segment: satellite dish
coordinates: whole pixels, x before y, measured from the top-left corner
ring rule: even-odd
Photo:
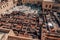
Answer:
[[[48,25],[49,26],[53,26],[53,24],[49,22]]]

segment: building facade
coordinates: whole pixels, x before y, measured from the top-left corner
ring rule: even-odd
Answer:
[[[60,12],[60,1],[59,0],[56,1],[56,0],[50,0],[48,1],[48,0],[21,0],[22,4],[32,3],[31,4],[38,4],[38,3],[42,5],[42,8],[45,8],[45,9],[51,9],[55,11],[56,10],[57,12]],[[52,4],[50,5],[50,4]],[[48,7],[46,8],[46,7]],[[47,5],[46,5],[47,4]],[[44,7],[45,6],[45,7]],[[53,8],[52,8],[53,7]],[[55,9],[55,10],[54,9]]]
[[[2,0],[4,1],[1,0],[0,5],[0,14],[10,9],[15,6],[16,6],[17,2],[16,0]]]

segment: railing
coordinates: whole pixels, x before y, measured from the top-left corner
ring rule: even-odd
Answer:
[[[13,40],[11,39],[16,40],[33,40],[30,38],[20,37],[14,36],[10,36],[9,35],[8,40]]]

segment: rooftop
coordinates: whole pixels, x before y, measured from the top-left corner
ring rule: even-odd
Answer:
[[[54,0],[42,0],[45,1],[50,2],[54,2]]]
[[[31,13],[32,15],[32,13],[37,14],[39,10],[33,9],[30,7],[23,5],[19,6],[17,6],[13,8],[8,11],[6,11],[2,14],[7,14],[8,13],[9,14],[13,12],[11,11],[19,11],[23,13],[27,14]]]

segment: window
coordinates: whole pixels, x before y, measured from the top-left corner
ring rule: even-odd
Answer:
[[[8,2],[7,5],[8,7]]]
[[[5,8],[4,5],[3,8]]]
[[[49,5],[49,8],[51,8],[51,5]]]
[[[46,5],[46,9],[48,6],[49,5]]]
[[[5,6],[6,8],[6,5]]]

